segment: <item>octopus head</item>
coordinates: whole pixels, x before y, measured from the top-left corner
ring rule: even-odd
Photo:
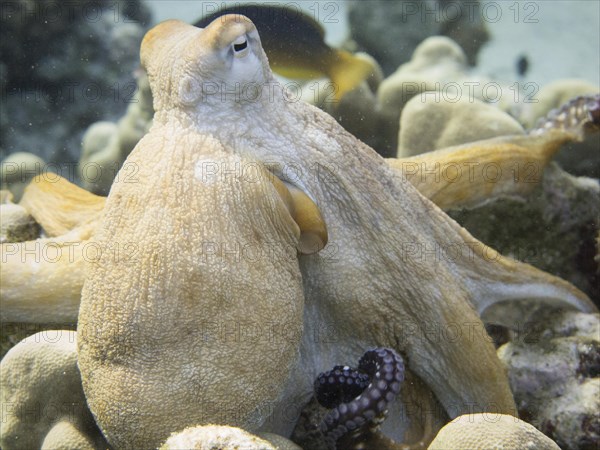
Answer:
[[[253,98],[252,93],[264,88],[273,78],[255,26],[247,17],[237,14],[231,14],[218,17],[205,28],[198,28],[177,20],[168,20],[153,28],[144,38],[141,48],[141,63],[147,71],[154,98],[154,107],[156,111],[178,109],[196,109],[201,105],[213,105],[217,103],[232,102],[239,103]]]

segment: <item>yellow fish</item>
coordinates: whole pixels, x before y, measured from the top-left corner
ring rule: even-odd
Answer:
[[[193,25],[203,28],[220,16],[227,14],[241,14],[252,20],[260,34],[262,46],[266,53],[272,70],[285,78],[308,80],[327,76],[333,82],[334,98],[337,102],[346,93],[352,90],[376,70],[373,64],[346,51],[330,47],[324,41],[324,29],[318,22],[308,15],[296,9],[270,5],[238,5],[222,9],[199,20]]]

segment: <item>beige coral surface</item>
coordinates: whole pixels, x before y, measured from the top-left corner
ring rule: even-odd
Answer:
[[[442,428],[427,450],[462,450],[466,449],[475,450],[559,450],[559,446],[534,427],[516,417],[492,413],[485,413],[481,414],[472,414],[460,416]]]
[[[76,333],[72,331],[60,330],[49,330],[37,333],[23,340],[9,351],[0,363],[0,401],[3,406],[3,415],[0,424],[0,445],[4,450],[38,448],[48,449],[63,448],[73,448],[89,450],[106,448],[107,444],[99,431],[87,406],[81,383],[80,373],[77,366]]]
[[[160,450],[177,450],[181,449],[200,450],[211,450],[213,449],[226,450],[301,450],[301,448],[290,441],[282,437],[266,433],[260,436],[256,436],[238,428],[219,425],[206,425],[204,426],[191,427],[179,432],[173,433],[160,448]]]

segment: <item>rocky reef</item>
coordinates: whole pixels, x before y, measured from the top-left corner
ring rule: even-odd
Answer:
[[[104,2],[82,1],[62,3],[58,2],[37,2],[20,0],[3,3],[0,27],[0,74],[2,81],[2,98],[0,114],[0,136],[2,151],[1,159],[13,152],[33,152],[48,162],[63,163],[78,161],[81,148],[81,138],[85,129],[94,121],[116,119],[131,101],[135,92],[134,72],[139,65],[138,59],[139,45],[150,20],[149,10],[142,1],[124,1]]]
[[[499,348],[498,354],[508,368],[511,385],[522,418],[534,425],[558,443],[563,450],[590,449],[596,447],[600,439],[600,420],[597,413],[600,408],[600,319],[597,314],[565,313],[547,312],[531,322],[531,326],[519,331],[513,340]]]
[[[431,36],[440,35],[447,36],[459,44],[466,52],[470,65],[475,64],[478,50],[488,40],[489,36],[481,11],[480,1],[459,1],[447,2],[443,0],[428,0],[421,2],[402,0],[393,2],[387,1],[376,1],[364,2],[355,0],[348,3],[348,13],[352,39],[359,49],[373,56],[381,65],[387,76],[399,66],[407,61],[414,50],[422,41]]]

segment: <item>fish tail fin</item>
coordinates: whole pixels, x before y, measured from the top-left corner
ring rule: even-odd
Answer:
[[[348,92],[357,87],[360,83],[368,78],[376,69],[372,62],[365,58],[358,57],[346,51],[340,50],[335,52],[334,60],[330,66],[327,74],[335,86],[334,99],[337,102]]]

